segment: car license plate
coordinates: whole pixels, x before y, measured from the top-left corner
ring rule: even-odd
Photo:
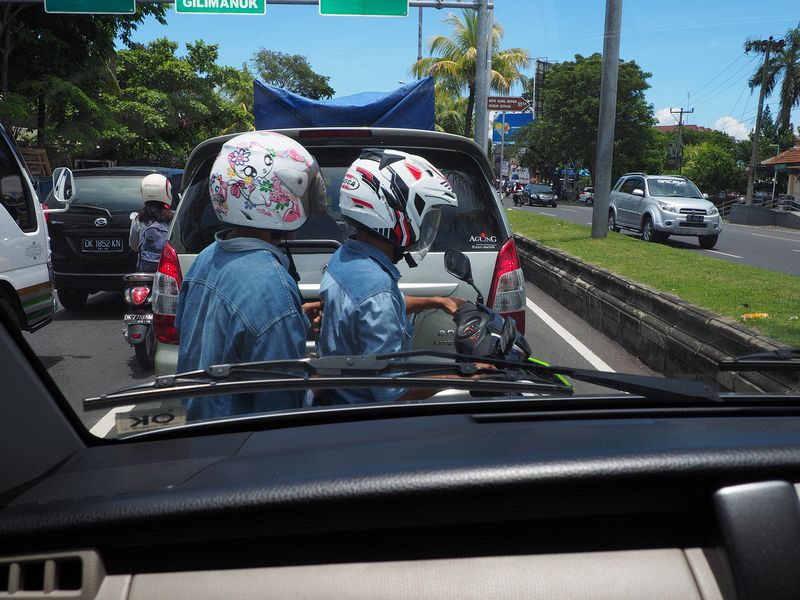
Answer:
[[[692,222],[703,222],[704,219],[702,215],[698,215],[690,214],[691,215],[687,215],[687,221]]]
[[[123,249],[122,238],[83,238],[82,245],[83,252],[95,252],[99,253],[116,252],[122,252]]]
[[[127,323],[151,323],[153,319],[152,313],[147,313],[145,314],[125,314],[123,320]]]

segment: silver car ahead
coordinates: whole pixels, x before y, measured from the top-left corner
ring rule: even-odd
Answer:
[[[339,190],[348,167],[364,148],[394,148],[426,157],[450,180],[458,196],[458,207],[443,208],[439,231],[430,252],[417,268],[411,269],[403,262],[397,265],[401,273],[400,288],[405,294],[423,296],[457,296],[470,300],[476,299],[474,290],[445,272],[444,251],[454,247],[470,257],[475,282],[489,305],[499,312],[515,319],[524,333],[525,307],[524,279],[507,219],[493,187],[494,178],[490,164],[477,145],[463,137],[430,131],[370,128],[280,129],[283,134],[298,140],[315,156],[326,182],[327,192],[326,213],[311,217],[298,232],[297,239],[289,242],[300,277],[299,287],[305,300],[317,299],[322,276],[330,256],[345,240],[347,230],[339,209]],[[179,338],[174,325],[175,311],[181,280],[200,251],[213,241],[215,233],[223,227],[214,214],[208,191],[208,178],[211,167],[224,142],[234,136],[224,136],[207,140],[194,149],[188,160],[182,182],[182,199],[171,227],[154,283],[154,321],[157,338],[156,375],[175,373]],[[414,317],[414,349],[453,351],[454,323],[451,317],[441,310],[422,312]],[[308,349],[313,352],[314,340],[308,339]]]
[[[610,194],[608,228],[613,231],[624,229],[639,231],[645,241],[663,242],[673,235],[697,237],[701,247],[708,250],[714,247],[722,230],[722,219],[716,207],[702,195],[696,186],[685,177],[673,175],[649,176],[643,173],[629,173],[620,178]]]

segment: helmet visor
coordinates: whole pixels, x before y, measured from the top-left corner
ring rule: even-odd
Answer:
[[[415,261],[419,262],[423,260],[435,240],[441,220],[441,211],[437,206],[428,211],[421,223],[419,238],[416,243],[408,249]]]

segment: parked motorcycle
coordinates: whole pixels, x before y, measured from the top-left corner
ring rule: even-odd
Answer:
[[[123,334],[126,340],[134,349],[137,361],[145,370],[153,369],[156,349],[151,301],[154,273],[142,273],[130,274],[123,276],[125,284],[123,295],[126,306]]]
[[[455,349],[457,353],[478,359],[487,358],[518,362],[525,362],[546,367],[549,364],[531,356],[532,351],[526,339],[517,330],[514,320],[508,317],[504,317],[485,305],[483,296],[475,285],[472,277],[470,260],[466,255],[456,249],[448,249],[445,253],[445,268],[448,273],[472,286],[477,292],[476,302],[465,302],[457,310],[454,316],[456,326],[454,340]],[[572,386],[561,374],[550,375],[554,382],[563,385]]]

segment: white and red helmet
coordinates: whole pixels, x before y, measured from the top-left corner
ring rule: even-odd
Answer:
[[[422,157],[395,150],[385,149],[366,149],[349,168],[343,180],[340,192],[340,211],[344,217],[389,242],[400,251],[417,254],[420,260],[425,256],[437,233],[441,206],[457,206],[457,197],[446,177],[428,161]]]
[[[319,204],[325,205],[325,187],[316,161],[302,145],[287,136],[269,131],[248,132],[232,138],[224,144],[212,167],[209,179],[209,189],[213,208],[219,220],[234,225],[281,231],[295,231],[305,223],[311,210]]]

